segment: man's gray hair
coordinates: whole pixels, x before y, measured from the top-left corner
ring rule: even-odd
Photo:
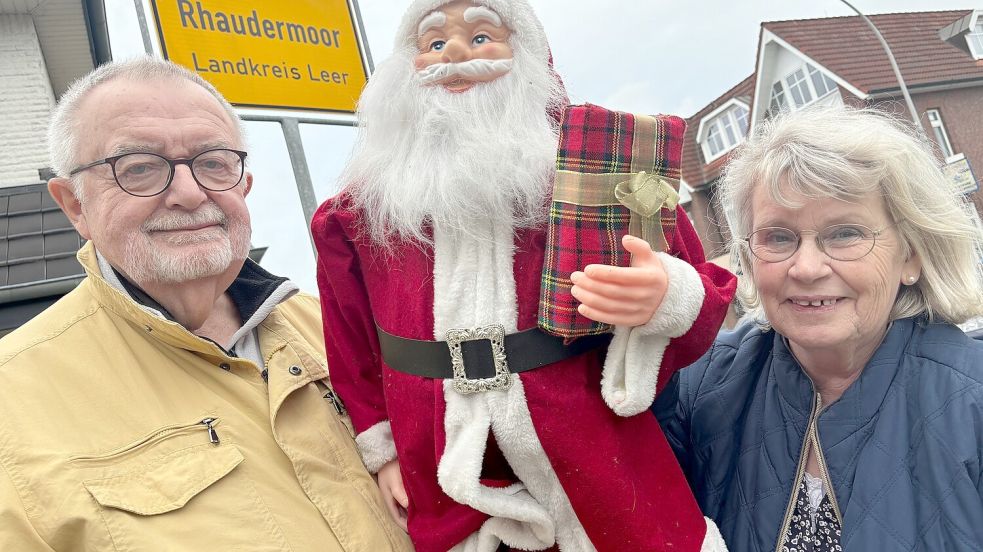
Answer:
[[[86,95],[101,84],[120,79],[128,79],[136,81],[165,81],[171,79],[184,79],[200,86],[210,93],[221,105],[232,121],[239,144],[244,144],[244,135],[239,117],[232,105],[209,83],[195,73],[172,62],[148,56],[144,56],[126,60],[110,62],[100,66],[86,75],[74,81],[62,96],[51,118],[48,131],[48,140],[51,163],[56,175],[67,178],[70,171],[81,164],[92,160],[79,160],[77,156],[81,139],[78,135],[78,125],[77,114],[79,105]],[[79,183],[74,181],[76,192],[79,192]]]
[[[777,204],[794,208],[788,196],[795,193],[810,198],[832,198],[852,200],[873,194],[884,198],[887,210],[899,233],[905,255],[917,254],[922,264],[922,276],[916,285],[901,286],[889,319],[893,320],[923,314],[929,318],[958,324],[983,313],[983,231],[973,204],[963,199],[943,172],[933,144],[916,133],[909,123],[874,109],[858,109],[840,106],[807,108],[761,124],[729,161],[722,179],[720,197],[731,231],[731,257],[739,260],[739,269],[743,274],[739,284],[739,297],[746,308],[762,320],[759,297],[752,280],[752,262],[744,240],[752,230],[752,197],[756,188],[762,185]]]

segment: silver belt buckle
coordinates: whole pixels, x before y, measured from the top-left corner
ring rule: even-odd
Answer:
[[[467,329],[452,329],[447,332],[445,339],[449,348],[452,362],[454,389],[459,393],[467,395],[492,390],[506,390],[511,387],[512,381],[507,362],[504,343],[505,331],[503,325],[491,325]],[[495,377],[489,378],[469,379],[466,373],[461,346],[462,342],[486,339],[490,341],[495,368]]]

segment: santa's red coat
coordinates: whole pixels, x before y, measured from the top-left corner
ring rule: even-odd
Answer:
[[[388,255],[359,235],[360,219],[343,195],[322,205],[313,218],[312,229],[318,253],[318,274],[331,382],[348,410],[357,433],[389,419],[410,504],[408,530],[419,552],[444,552],[476,531],[488,516],[450,499],[437,484],[437,468],[445,443],[443,381],[409,375],[388,368],[380,357],[375,324],[391,334],[413,339],[434,340],[433,254],[425,247],[407,245]],[[647,412],[627,418],[614,414],[602,399],[600,385],[604,351],[582,355],[521,374],[530,413],[542,446],[587,535],[598,550],[699,550],[706,530],[703,517],[654,416]],[[736,289],[734,276],[705,260],[701,245],[685,213],[680,209],[669,253],[694,265],[705,289],[705,302],[689,332],[671,341],[663,359],[657,386],[660,390],[676,370],[696,360],[710,346]],[[514,270],[519,330],[535,327],[546,236],[544,228],[519,231],[515,238]],[[511,484],[510,472],[492,446],[486,456],[486,486]]]

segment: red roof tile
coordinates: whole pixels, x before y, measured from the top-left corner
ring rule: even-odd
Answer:
[[[859,16],[816,19],[766,22],[762,26],[865,93],[898,90],[898,85],[889,60],[875,34]],[[886,14],[869,16],[890,46],[907,85],[911,88],[930,84],[964,80],[983,79],[983,62],[978,62],[965,52],[943,41],[938,34],[939,30],[968,14],[970,10]]]

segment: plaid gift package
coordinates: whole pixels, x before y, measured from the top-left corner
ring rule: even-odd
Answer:
[[[567,338],[605,333],[611,330],[610,325],[593,321],[576,312],[578,303],[570,293],[572,272],[581,270],[589,264],[630,265],[630,259],[620,240],[626,233],[646,239],[656,251],[664,251],[673,238],[682,145],[686,121],[676,116],[650,116],[611,111],[595,105],[566,106],[563,114],[557,161],[557,172],[552,198],[545,259],[542,275],[538,325],[546,332]]]

